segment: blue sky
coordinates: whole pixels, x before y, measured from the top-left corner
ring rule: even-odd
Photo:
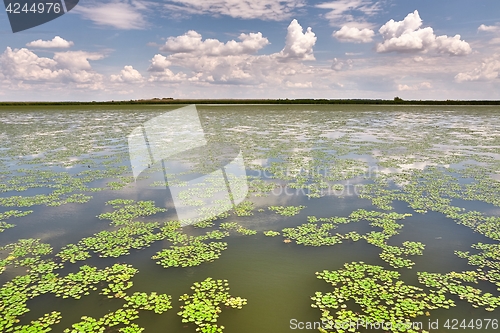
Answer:
[[[0,16],[0,100],[122,100],[161,97],[188,98],[376,98],[391,99],[397,96],[406,99],[500,99],[500,2],[496,0],[395,1],[347,0],[260,0],[252,1],[230,0],[186,0],[166,1],[118,0],[110,1],[80,0],[79,5],[66,15],[40,26],[13,34],[5,11]]]

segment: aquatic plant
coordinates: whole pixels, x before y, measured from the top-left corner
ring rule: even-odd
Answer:
[[[483,307],[488,311],[493,311],[500,306],[500,297],[492,295],[491,293],[485,293],[476,287],[465,284],[466,283],[472,283],[477,284],[479,280],[487,280],[491,279],[499,283],[498,276],[486,274],[482,271],[466,271],[461,273],[455,272],[451,272],[444,274],[437,273],[419,272],[418,273],[419,282],[424,284],[436,293],[443,295],[447,293],[451,294],[458,295],[460,299],[464,299],[475,307]]]
[[[267,182],[259,178],[254,178],[249,176],[248,179],[249,180],[248,185],[248,192],[253,194],[256,197],[261,197],[268,196],[272,190],[279,186],[277,183],[271,182]]]
[[[240,309],[247,304],[247,300],[239,297],[234,297],[229,294],[229,285],[227,280],[215,280],[210,277],[201,282],[195,282],[191,288],[194,291],[192,295],[186,294],[182,295],[179,299],[183,304],[178,315],[182,317],[182,323],[193,323],[198,326],[197,331],[204,332],[222,332],[224,326],[216,326],[219,315],[222,311],[220,306],[224,305],[228,307]]]
[[[268,207],[268,209],[275,212],[280,215],[285,216],[293,216],[299,214],[302,209],[306,208],[307,207],[300,205],[302,206],[272,206]]]
[[[46,325],[52,325],[53,320],[59,320],[59,316],[53,313],[38,323],[33,322],[32,325],[18,327],[14,326],[19,322],[19,317],[29,311],[27,304],[29,300],[47,293],[53,294],[57,297],[79,299],[93,291],[98,290],[98,286],[104,283],[108,286],[103,288],[102,293],[109,295],[113,292],[111,297],[124,297],[124,291],[132,286],[131,279],[138,270],[128,265],[118,264],[102,269],[85,265],[80,267],[78,272],[61,276],[55,272],[63,265],[49,261],[39,263],[31,269],[27,275],[19,275],[4,284],[0,290],[0,332],[9,332],[13,330],[36,330],[43,326],[44,332],[50,330]]]
[[[6,230],[7,229],[11,228],[15,226],[14,224],[10,224],[3,221],[0,221],[0,232],[2,232]]]
[[[314,224],[310,223],[307,223],[294,228],[283,228],[282,233],[283,237],[294,240],[298,244],[310,246],[334,245],[342,242],[340,237],[330,234],[329,231],[334,228],[334,225],[326,223],[321,225]]]
[[[82,316],[80,322],[73,324],[71,330],[69,327],[62,332],[67,333],[84,333],[103,332],[107,329],[119,325],[129,325],[133,329],[132,332],[141,332],[140,328],[135,324],[130,322],[138,318],[138,311],[134,309],[121,309],[121,308],[113,312],[107,314],[99,319],[95,319],[91,317],[86,316]],[[121,328],[119,331],[124,332]]]
[[[465,252],[461,251],[455,251],[455,254],[461,258],[467,259],[469,264],[483,268],[487,267],[491,269],[500,270],[500,244],[490,244],[478,243],[471,246],[471,247],[478,250],[481,250],[481,252],[474,254],[470,254],[469,251]]]
[[[148,295],[147,293],[136,292],[129,296],[125,296],[124,299],[128,302],[123,306],[128,307],[136,309],[147,310],[153,311],[158,314],[161,314],[167,310],[172,308],[171,303],[171,296],[164,294],[158,294],[155,292],[153,292]]]
[[[329,324],[329,328],[338,332],[344,332],[349,329],[342,330],[346,319],[354,323],[379,323],[383,322],[392,324],[384,326],[384,331],[397,332],[416,332],[412,324],[412,318],[423,315],[429,310],[440,308],[447,308],[455,305],[453,300],[445,298],[441,293],[426,293],[420,288],[401,282],[399,272],[386,270],[380,266],[369,265],[362,262],[345,263],[343,268],[335,271],[326,271],[316,273],[318,279],[322,279],[334,287],[333,291],[325,293],[317,292],[311,298],[314,302],[311,306],[320,310],[322,322]],[[349,301],[353,302],[362,310],[355,312],[350,308]]]
[[[249,216],[253,215],[252,209],[253,211],[254,207],[254,203],[250,201],[246,200],[244,201],[243,201],[237,205],[236,205],[234,209],[234,213],[238,216]]]
[[[206,221],[201,221],[193,224],[194,227],[197,228],[209,228],[214,226],[214,225],[213,221],[209,220],[204,220]],[[189,222],[188,225],[190,224]]]
[[[296,244],[301,244],[307,246],[329,246],[342,243],[342,240],[347,240],[358,241],[362,239],[366,240],[368,243],[381,248],[380,258],[389,263],[392,267],[399,268],[404,267],[411,268],[415,263],[409,259],[403,258],[412,255],[422,255],[425,245],[419,242],[404,241],[401,247],[388,245],[387,240],[398,233],[403,226],[396,221],[411,215],[412,214],[400,214],[393,212],[389,213],[374,211],[369,211],[362,209],[355,210],[347,217],[340,217],[320,218],[313,216],[307,216],[308,222],[293,228],[283,228],[282,233],[286,240],[295,240]],[[382,229],[382,231],[372,231],[360,236],[357,232],[351,232],[344,234],[332,234],[330,231],[336,228],[340,224],[346,224],[360,221],[365,220],[370,221],[370,225]]]
[[[276,237],[274,236],[279,236],[280,234],[280,232],[269,230],[271,231],[265,231],[263,232],[265,236]]]
[[[49,244],[41,243],[39,239],[29,238],[31,239],[20,239],[16,242],[0,247],[0,250],[7,251],[9,255],[4,259],[0,261],[0,274],[4,271],[6,266],[11,265],[15,267],[21,266],[29,268],[32,268],[43,262],[42,257],[52,253],[52,248]]]
[[[219,227],[220,229],[229,230],[233,230],[241,234],[246,235],[255,235],[257,232],[255,230],[247,229],[235,222],[224,222],[226,223],[221,223]]]
[[[120,224],[120,229],[113,231],[102,231],[90,237],[84,238],[78,243],[86,249],[90,249],[99,254],[100,257],[117,257],[129,254],[131,249],[141,249],[149,246],[155,241],[163,239],[165,237],[160,233],[153,232],[160,227],[158,223],[128,222],[125,224]]]
[[[16,225],[7,223],[3,220],[5,220],[11,217],[22,217],[32,213],[34,211],[30,210],[26,211],[12,210],[11,210],[1,213],[0,214],[0,232],[2,232],[7,229],[14,227]]]
[[[206,109],[204,129],[211,140],[234,143],[242,149],[247,170],[260,175],[247,177],[249,192],[251,196],[266,196],[279,189],[295,190],[312,198],[317,198],[347,189],[344,180],[348,180],[361,188],[361,198],[368,199],[378,209],[391,211],[396,202],[405,202],[417,215],[434,211],[495,241],[500,241],[500,218],[492,212],[467,210],[461,207],[463,199],[500,208],[500,182],[491,178],[498,176],[499,162],[497,109],[485,109],[480,112],[461,110],[449,110],[446,115],[424,112],[408,106],[405,112],[379,112],[374,108],[358,114],[349,110],[334,113],[321,111],[292,109],[284,113],[274,113],[263,122],[255,110],[227,113],[222,124],[217,109]],[[56,206],[88,202],[94,192],[122,188],[132,181],[125,134],[160,111],[124,112],[69,110],[54,117],[54,113],[30,109],[22,112],[3,110],[0,131],[9,144],[0,150],[0,207]],[[99,216],[104,219],[109,219],[114,227],[126,228],[127,234],[113,233],[119,229],[111,229],[99,236],[93,235],[92,249],[81,242],[65,245],[53,260],[43,243],[6,238],[14,245],[4,249],[0,261],[0,272],[15,266],[27,268],[8,272],[21,274],[2,286],[0,318],[13,327],[20,316],[29,310],[26,302],[37,295],[58,291],[61,297],[83,296],[104,284],[105,296],[123,298],[130,281],[102,282],[95,285],[83,281],[84,288],[71,287],[81,277],[91,280],[86,274],[100,276],[100,270],[74,276],[75,282],[58,272],[60,262],[87,260],[92,252],[124,255],[134,248],[143,249],[156,239],[166,239],[175,246],[191,246],[193,242],[222,239],[235,230],[250,234],[255,231],[230,224],[195,238],[182,232],[177,222],[161,223],[143,233],[128,225],[141,217],[159,212],[153,204],[140,204],[132,200],[118,199],[112,203],[114,211]],[[393,267],[413,267],[411,256],[423,254],[424,244],[417,241],[395,244],[390,238],[402,231],[401,219],[368,209],[355,211],[347,217],[308,217],[308,224],[282,232],[285,242],[301,242],[305,245],[329,245],[335,241],[365,241],[379,249],[381,258]],[[498,245],[477,243],[470,251],[455,251],[477,271],[421,276],[432,292],[427,294],[436,304],[443,295],[454,295],[475,306],[497,310],[496,297],[480,290],[483,284],[490,282],[500,288]],[[226,185],[207,182],[196,192],[186,192],[185,200],[197,209],[202,197],[209,201]],[[351,231],[343,234],[335,233],[336,225],[368,220],[374,231],[363,234]],[[229,212],[200,222],[199,227],[213,228],[215,220],[229,217]],[[6,223],[5,213],[0,213],[0,232],[13,225],[11,220]],[[237,212],[251,214],[254,208],[248,199]],[[200,328],[204,331],[221,331],[219,326],[208,324]],[[348,320],[357,313],[345,311],[336,318]],[[154,165],[140,176],[145,179],[159,168]],[[169,174],[169,185],[186,185]],[[142,331],[132,323],[118,330]],[[115,253],[104,244],[108,241],[120,247]],[[200,172],[209,163],[208,159],[198,163]],[[417,121],[399,121],[400,114]],[[34,189],[44,194],[33,195],[28,191]],[[30,250],[23,255],[22,246]],[[211,211],[199,211],[210,216]],[[15,233],[8,231],[3,236]]]
[[[114,209],[113,212],[103,213],[98,216],[99,219],[104,219],[111,220],[113,225],[118,226],[129,223],[134,219],[140,217],[144,217],[167,211],[165,208],[160,208],[156,207],[154,201],[142,201],[134,202],[130,200],[117,199],[106,202],[107,205],[112,205]]]
[[[170,249],[165,249],[156,253],[157,254],[151,258],[159,261],[155,262],[161,265],[165,268],[172,267],[187,267],[200,265],[201,263],[213,261],[219,258],[222,251],[227,249],[227,243],[221,242],[215,242],[205,243],[199,240],[197,240],[190,243],[190,245],[178,246],[171,246]]]
[[[33,333],[41,333],[48,332],[53,330],[49,327],[58,323],[59,323],[62,317],[60,312],[53,311],[53,312],[46,314],[36,320],[31,321],[31,323],[27,325],[23,325],[12,327],[6,327],[8,332]],[[2,325],[0,323],[0,328]]]
[[[68,244],[62,248],[60,252],[55,255],[61,258],[63,262],[68,261],[72,263],[76,263],[76,261],[81,261],[85,260],[90,257],[90,253],[86,250],[86,246],[72,244]]]

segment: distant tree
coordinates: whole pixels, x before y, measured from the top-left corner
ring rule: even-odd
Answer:
[[[401,98],[396,96],[394,99],[394,103],[395,102],[399,103],[405,101]]]

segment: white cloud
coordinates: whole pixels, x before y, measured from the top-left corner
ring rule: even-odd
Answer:
[[[353,65],[353,61],[350,59],[349,59],[345,61],[339,60],[341,59],[334,58],[333,61],[331,68],[336,71],[339,71],[347,69],[352,69]]]
[[[56,52],[53,59],[58,63],[58,67],[65,69],[78,70],[90,70],[91,66],[88,60],[98,60],[104,58],[104,54],[95,53],[91,53],[83,51],[68,51],[64,52]]]
[[[312,82],[294,82],[286,81],[286,86],[290,88],[312,88]]]
[[[365,28],[369,28],[373,25],[366,22],[366,17],[373,16],[381,10],[380,2],[375,2],[371,0],[337,0],[329,2],[321,3],[314,7],[330,10],[326,15],[325,13],[325,18],[329,20],[332,26],[342,26],[346,25],[350,27]]]
[[[72,11],[72,12],[80,14],[86,19],[93,21],[95,24],[103,26],[110,26],[119,29],[125,30],[140,29],[145,29],[146,23],[143,14],[139,11],[147,9],[146,3],[139,1],[131,1],[130,3],[125,0],[121,2],[119,1],[104,3],[98,2],[88,6],[80,5],[76,6]]]
[[[170,0],[165,6],[166,10],[177,13],[181,12],[191,14],[225,15],[236,18],[271,20],[278,21],[290,18],[295,9],[299,8],[304,6],[304,0],[206,0],[202,1],[196,0]]]
[[[495,33],[500,32],[500,25],[488,26],[481,24],[478,29],[478,31],[487,32],[491,32]]]
[[[137,70],[133,68],[133,66],[126,65],[120,72],[120,74],[116,75],[111,75],[110,79],[112,83],[113,82],[117,82],[122,83],[124,82],[129,83],[136,83],[144,81],[142,76]]]
[[[461,72],[455,76],[455,81],[460,83],[467,81],[490,81],[499,78],[500,66],[500,54],[495,54],[494,56],[483,60],[480,66],[468,72]]]
[[[77,88],[98,89],[102,87],[102,75],[91,71],[87,59],[96,60],[102,58],[102,55],[87,53],[82,51],[66,52],[56,53],[53,59],[40,57],[26,48],[14,49],[8,47],[0,57],[0,70],[6,80],[16,80],[20,82],[35,83],[41,82],[45,84],[66,82],[75,83]],[[68,60],[73,57],[74,61]]]
[[[436,37],[435,42],[435,47],[439,53],[446,53],[450,55],[458,55],[458,56],[470,54],[473,51],[468,43],[460,39],[462,37],[458,34],[453,37],[449,37],[445,35],[440,36]]]
[[[261,33],[240,34],[239,38],[241,42],[237,42],[233,40],[223,43],[215,39],[207,39],[202,42],[202,36],[195,31],[189,31],[182,36],[174,37],[169,37],[164,45],[159,50],[163,52],[180,53],[190,53],[201,54],[209,56],[221,56],[245,54],[251,54],[256,52],[265,46],[269,43],[268,39],[263,37]]]
[[[429,82],[421,82],[421,83],[409,86],[410,85],[403,84],[399,84],[398,86],[398,90],[401,91],[415,91],[425,89],[430,89],[432,88],[432,84]]]
[[[373,30],[367,28],[361,29],[354,27],[343,26],[340,30],[333,33],[334,37],[343,42],[366,43],[371,42],[374,35],[375,34]]]
[[[407,15],[403,21],[395,21],[391,19],[378,30],[384,39],[383,43],[378,44],[376,48],[377,52],[426,52],[434,50],[440,53],[445,53],[451,55],[466,55],[472,52],[470,45],[466,42],[460,39],[460,35],[456,35],[452,38],[445,35],[436,37],[431,27],[421,28],[422,21],[417,10]]]
[[[186,79],[187,75],[181,72],[176,74],[174,74],[168,67],[173,63],[164,56],[160,54],[157,54],[150,60],[151,64],[147,71],[151,73],[148,81],[152,82],[157,81],[178,82]]]
[[[11,50],[8,46],[0,58],[0,68],[5,76],[13,79],[37,81],[42,80],[50,80],[55,78],[60,74],[55,69],[57,62],[52,59],[42,57],[38,57],[35,53],[25,48]]]
[[[224,43],[216,39],[203,39],[199,33],[192,31],[180,36],[168,38],[165,44],[160,47],[160,51],[170,53],[166,56],[155,55],[148,70],[150,74],[149,81],[164,81],[168,82],[189,81],[199,83],[242,85],[279,84],[286,84],[285,76],[306,74],[312,70],[300,62],[314,59],[313,48],[317,38],[310,27],[305,32],[297,20],[293,20],[288,27],[284,48],[279,52],[267,55],[255,55],[255,53],[270,42],[260,33],[240,34],[240,42],[232,41]],[[171,68],[181,68],[184,72],[173,73]]]
[[[157,54],[152,58],[150,68],[149,66],[148,71],[153,72],[159,72],[163,71],[169,67],[172,63],[164,56],[160,54]]]
[[[286,37],[286,41],[284,49],[279,54],[288,59],[303,60],[315,60],[313,53],[313,46],[315,45],[317,38],[311,28],[309,26],[304,34],[303,29],[295,18],[288,27],[288,32]]]
[[[75,44],[71,41],[67,41],[59,36],[55,36],[52,40],[46,41],[39,39],[26,44],[26,46],[30,47],[41,48],[68,48],[74,45]]]

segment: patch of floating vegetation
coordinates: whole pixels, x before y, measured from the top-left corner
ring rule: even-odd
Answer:
[[[27,325],[16,326],[11,330],[10,326],[8,331],[15,332],[23,332],[21,333],[29,332],[38,333],[38,332],[42,333],[47,332],[51,330],[50,326],[54,325],[60,322],[61,317],[60,312],[54,311],[44,315],[40,318],[31,322],[31,323]],[[7,322],[6,320],[3,321]]]
[[[273,237],[281,235],[280,234],[280,232],[269,230],[271,231],[265,231],[263,232],[265,236]]]
[[[282,231],[283,236],[287,239],[306,246],[320,246],[340,244],[344,240],[358,241],[364,239],[366,242],[382,249],[380,256],[381,259],[389,263],[392,267],[399,268],[404,267],[411,268],[415,263],[405,257],[413,255],[422,255],[425,245],[419,242],[404,241],[401,246],[391,246],[386,243],[393,236],[404,226],[396,222],[412,214],[399,214],[394,212],[388,213],[358,209],[350,214],[349,217],[318,218],[314,216],[308,216],[308,222],[299,226],[292,228],[284,228]],[[371,226],[382,229],[382,231],[372,231],[362,235],[354,231],[344,234],[333,234],[329,231],[336,229],[337,225],[358,222],[362,220],[369,221]]]
[[[172,267],[184,267],[197,266],[205,262],[209,262],[219,258],[222,251],[227,249],[227,243],[221,242],[211,242],[207,244],[197,239],[192,241],[190,245],[177,246],[173,246],[169,249],[164,249],[151,258],[159,261],[156,262],[165,268]]]
[[[225,222],[220,224],[220,229],[227,230],[233,230],[240,234],[245,235],[253,235],[257,234],[257,231],[246,228],[240,225],[236,222]]]
[[[111,212],[103,213],[98,216],[99,219],[104,219],[111,220],[113,225],[117,226],[124,225],[131,222],[134,218],[149,216],[161,212],[166,212],[166,209],[156,207],[153,201],[141,201],[135,202],[134,200],[126,199],[115,199],[107,202],[106,201],[106,205],[111,205],[115,209]]]
[[[274,189],[279,186],[278,184],[273,182],[269,182],[254,176],[249,176],[247,177],[248,181],[248,192],[254,196],[257,197],[262,197],[269,196]]]
[[[247,299],[239,297],[234,297],[229,294],[229,285],[227,280],[215,280],[210,277],[201,282],[195,282],[191,288],[194,291],[192,295],[186,294],[182,295],[179,299],[183,304],[178,315],[182,317],[182,323],[193,323],[198,326],[196,331],[206,333],[212,332],[219,333],[223,332],[224,326],[217,326],[219,314],[222,312],[221,305],[233,308],[240,309],[247,304]]]
[[[455,254],[461,258],[467,259],[470,265],[479,266],[477,267],[484,268],[486,267],[500,271],[500,244],[487,244],[480,243],[476,244],[472,244],[472,248],[482,251],[476,254],[471,254],[467,251],[468,252],[460,251],[455,251]]]
[[[90,257],[89,249],[102,257],[117,257],[130,254],[131,249],[139,250],[150,246],[153,242],[164,239],[167,236],[161,232],[160,223],[156,222],[144,223],[132,220],[137,218],[149,216],[161,212],[165,212],[166,209],[156,207],[153,201],[139,201],[120,199],[107,201],[106,205],[112,205],[114,211],[100,214],[97,218],[111,220],[111,224],[119,228],[116,230],[110,231],[104,230],[93,235],[94,236],[84,238],[76,244],[69,244],[63,247],[56,255],[64,261],[69,261],[73,263],[80,260],[85,260]]]
[[[209,220],[205,220],[205,221],[198,222],[192,225],[196,228],[210,228],[214,226],[214,225],[213,221]]]
[[[159,228],[159,223],[129,222],[125,225],[122,225],[118,230],[112,231],[101,231],[93,236],[82,239],[77,246],[91,250],[99,254],[100,257],[117,257],[130,254],[130,249],[136,249],[138,250],[149,246],[154,242],[163,239],[165,236],[160,233],[153,232]]]
[[[171,296],[164,294],[157,294],[155,291],[149,294],[141,292],[136,292],[129,296],[125,296],[124,298],[128,303],[123,306],[126,307],[130,307],[135,309],[148,310],[153,311],[158,314],[161,314],[167,310],[172,308],[171,303]]]
[[[299,214],[302,209],[306,208],[307,207],[300,205],[302,206],[272,206],[268,207],[268,209],[275,212],[280,215],[285,216],[293,216]]]
[[[253,215],[252,210],[254,209],[254,205],[253,202],[246,200],[238,204],[234,209],[234,211],[237,216],[249,216]]]
[[[126,326],[118,329],[118,332],[123,332],[138,333],[143,331],[144,329],[131,322],[139,317],[136,309],[119,309],[107,314],[101,318],[97,319],[86,316],[82,316],[81,321],[72,325],[72,328],[68,328],[63,331],[65,333],[82,333],[103,332],[119,325],[126,325]]]
[[[7,223],[3,221],[11,217],[22,217],[30,214],[34,211],[31,210],[25,211],[14,210],[10,210],[3,213],[0,213],[0,232],[2,232],[7,229],[14,227],[16,225]]]
[[[418,332],[419,328],[413,326],[412,319],[418,316],[429,315],[428,311],[440,308],[448,308],[455,305],[454,301],[445,297],[442,293],[432,292],[427,293],[421,288],[406,284],[400,280],[400,272],[386,270],[380,266],[369,265],[362,262],[345,263],[343,268],[335,271],[316,272],[317,277],[332,285],[334,289],[330,292],[317,292],[311,298],[314,302],[311,306],[320,310],[322,323],[328,323],[330,329],[345,327],[345,323],[384,323],[384,331],[397,332]],[[352,300],[362,311],[353,311],[348,305]],[[356,331],[356,327],[348,327],[344,330],[336,329],[337,332]],[[327,332],[323,328],[321,332]]]
[[[36,269],[38,266],[47,262],[41,258],[51,253],[53,249],[49,244],[42,243],[37,239],[20,239],[16,242],[0,247],[0,251],[4,251],[8,252],[8,256],[0,261],[0,272],[1,274],[8,265],[16,267],[25,267],[29,269]]]
[[[482,271],[468,271],[464,272],[450,272],[445,274],[422,272],[418,272],[419,281],[437,293],[442,295],[447,293],[456,295],[470,303],[476,308],[480,307],[484,307],[486,311],[494,311],[500,304],[500,297],[495,296],[490,293],[484,293],[479,289],[464,283],[470,283],[477,284],[479,280],[493,280],[498,283],[498,271],[494,272],[495,274],[491,271],[486,274]]]
[[[87,265],[81,266],[79,272],[75,273],[70,273],[65,276],[60,276],[57,271],[62,265],[50,261],[32,265],[27,275],[20,275],[5,283],[0,290],[0,331],[5,332],[13,332],[17,331],[16,325],[19,321],[19,317],[30,311],[27,305],[27,301],[43,294],[51,293],[57,297],[78,299],[88,294],[92,291],[98,290],[97,286],[104,282],[106,287],[102,288],[102,293],[111,297],[125,297],[124,291],[132,286],[130,279],[134,276],[137,270],[126,264],[114,264],[113,266],[102,269],[98,269]],[[59,320],[59,316],[48,315],[47,320],[51,318]]]

